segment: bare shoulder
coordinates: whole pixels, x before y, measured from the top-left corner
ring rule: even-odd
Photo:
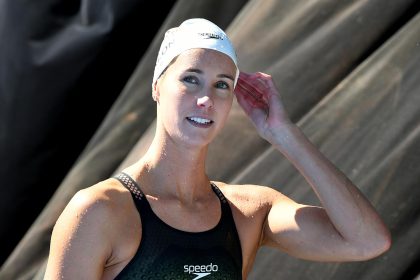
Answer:
[[[82,242],[91,242],[93,237],[98,240],[103,239],[103,241],[113,238],[113,235],[117,228],[121,217],[127,210],[127,198],[130,194],[113,179],[109,179],[100,182],[92,186],[79,190],[71,199],[59,217],[54,227],[53,234],[53,238],[59,238],[76,239]]]
[[[268,211],[271,207],[275,201],[284,200],[291,200],[286,196],[282,194],[282,193],[271,187],[251,184],[228,184],[223,182],[219,182],[215,181],[214,183],[219,187],[222,192],[230,202],[242,212],[245,214],[252,214],[257,211],[263,210],[264,209]]]
[[[228,192],[236,195],[245,196],[253,196],[257,195],[258,196],[271,195],[277,193],[281,194],[280,193],[280,192],[271,187],[267,186],[258,185],[252,184],[231,184],[224,182],[216,181],[212,181],[223,191]]]
[[[104,272],[104,268],[113,263],[119,261],[117,247],[121,248],[120,244],[117,244],[121,237],[121,232],[126,233],[131,232],[120,230],[129,223],[126,215],[134,212],[129,210],[129,202],[130,193],[121,186],[118,182],[113,179],[108,179],[90,187],[78,191],[71,199],[59,217],[54,227],[51,239],[50,254],[46,273],[53,278],[58,275],[62,277],[81,274],[85,277],[89,276],[93,279]]]
[[[96,238],[103,238],[109,240],[121,239],[121,228],[126,229],[122,232],[127,232],[127,227],[132,227],[133,221],[138,220],[138,214],[131,196],[130,192],[115,179],[107,179],[87,188],[79,190],[71,199],[57,221],[55,227],[59,227],[62,223],[65,230],[70,230],[72,225],[74,230],[68,234],[75,234],[84,232],[95,235],[96,233],[100,233]],[[116,242],[109,242],[110,245]]]
[[[79,190],[72,198],[64,210],[62,215],[68,214],[72,217],[81,219],[91,217],[97,219],[108,219],[115,215],[117,215],[121,209],[126,203],[127,196],[130,192],[120,185],[114,179],[108,179],[89,187]]]

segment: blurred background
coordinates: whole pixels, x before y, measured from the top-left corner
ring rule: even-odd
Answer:
[[[237,50],[240,69],[246,72],[263,71],[272,75],[279,89],[289,114],[316,146],[356,184],[375,206],[391,230],[393,238],[392,248],[385,254],[373,260],[353,263],[321,263],[298,260],[278,251],[266,248],[260,251],[249,279],[420,279],[420,102],[420,2],[415,0],[229,0],[179,0],[175,1],[109,0],[57,0],[31,1],[0,0],[0,279],[42,279],[48,254],[51,232],[57,218],[74,193],[109,177],[137,159],[146,151],[154,133],[156,108],[151,96],[151,83],[156,57],[165,30],[178,25],[187,18],[202,17],[211,20],[227,31]],[[260,138],[235,102],[226,127],[211,145],[207,165],[210,179],[235,183],[253,183],[271,186],[302,203],[320,204],[309,186],[285,158]]]

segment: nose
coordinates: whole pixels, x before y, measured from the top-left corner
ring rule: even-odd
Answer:
[[[213,107],[213,102],[211,98],[207,95],[206,95],[199,97],[197,100],[197,106],[202,107],[208,109]]]

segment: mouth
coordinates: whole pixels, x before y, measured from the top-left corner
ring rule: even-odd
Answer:
[[[186,117],[187,121],[191,124],[197,127],[201,127],[205,128],[210,126],[215,122],[209,119],[198,117]]]

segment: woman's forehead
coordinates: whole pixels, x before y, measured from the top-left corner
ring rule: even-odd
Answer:
[[[227,72],[233,75],[236,73],[236,67],[234,63],[231,58],[224,54],[214,50],[208,49],[190,49],[185,51],[178,56],[174,62],[177,67],[186,68],[207,68],[209,67],[217,69],[221,71]]]

